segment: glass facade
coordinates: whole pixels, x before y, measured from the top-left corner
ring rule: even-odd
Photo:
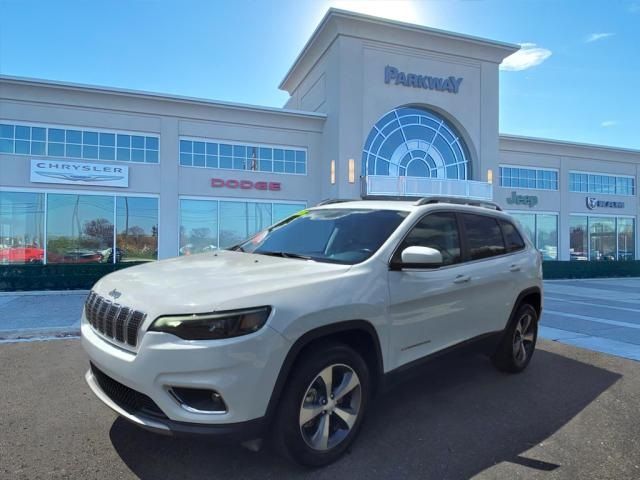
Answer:
[[[570,260],[615,261],[635,260],[635,223],[633,218],[623,217],[605,217],[572,215],[570,219]]]
[[[576,172],[570,172],[569,186],[571,192],[592,193],[618,195],[631,196],[635,195],[635,181],[634,177],[624,176],[602,175]]]
[[[44,263],[44,227],[45,195],[41,193],[13,192],[0,191],[0,264]]]
[[[305,208],[305,203],[284,203],[256,201],[210,200],[204,200],[180,199],[180,255],[187,255],[231,246],[240,242],[269,226]]]
[[[116,262],[125,261],[144,261],[157,259],[158,253],[157,249],[158,233],[158,198],[117,196],[115,200],[116,208]]]
[[[20,264],[25,263],[114,263],[128,261],[152,260],[157,258],[158,218],[158,198],[138,197],[124,197],[109,195],[91,195],[56,193],[0,192],[0,263]]]
[[[548,190],[558,190],[558,171],[550,169],[526,168],[516,167],[500,166],[500,186],[504,187]]]
[[[511,216],[518,221],[531,241],[542,254],[544,260],[558,260],[558,215],[554,214],[542,214],[514,212],[509,212]]]
[[[46,127],[0,123],[0,153],[61,157],[88,160],[103,160],[145,163],[159,163],[159,137],[153,136],[134,135],[94,130]]]
[[[279,148],[263,145],[241,144],[230,144],[222,142],[201,141],[186,139],[180,139],[180,165],[197,167],[242,170],[303,175],[307,173],[307,152],[303,149]]]
[[[424,177],[467,180],[468,158],[465,145],[454,126],[441,116],[429,110],[415,107],[400,107],[386,114],[374,125],[364,145],[362,159],[362,171],[369,175]]]

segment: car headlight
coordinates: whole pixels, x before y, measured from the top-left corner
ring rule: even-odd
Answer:
[[[252,333],[263,327],[271,311],[271,307],[263,306],[254,308],[202,314],[167,316],[160,317],[154,321],[149,330],[153,331],[170,333],[186,340],[202,340],[231,338]]]

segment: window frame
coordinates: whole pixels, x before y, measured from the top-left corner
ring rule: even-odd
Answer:
[[[309,148],[300,146],[261,143],[257,142],[242,141],[214,138],[180,135],[178,139],[178,166],[181,168],[195,168],[211,170],[218,170],[234,172],[248,172],[252,174],[268,174],[292,176],[309,176],[309,165],[311,164],[309,156]],[[233,167],[235,159],[240,158],[234,155],[233,147],[256,148],[258,152],[256,159],[259,167],[261,162],[271,162],[272,168],[270,171],[257,169],[241,169]],[[181,141],[205,143],[205,163],[204,165],[183,165],[180,159],[182,152],[180,148]],[[213,154],[207,154],[206,144],[218,144],[217,155],[217,167],[207,166],[206,161],[208,156],[213,156]],[[231,167],[221,167],[221,158],[220,147],[221,143],[232,147],[231,155],[223,155],[231,159]],[[305,168],[305,173],[296,173],[296,152],[304,152],[305,156],[304,166]],[[294,152],[293,158],[293,162],[287,161],[284,152],[282,159],[275,159],[275,150],[286,150]],[[261,149],[272,149],[272,154],[271,159],[261,159]],[[275,162],[282,162],[282,171],[275,171]],[[293,164],[294,172],[287,172],[285,167],[289,164]],[[192,149],[191,156],[195,155]]]
[[[519,230],[514,222],[510,220],[499,218],[498,223],[500,227],[505,245],[507,254],[521,251],[527,249],[527,243],[525,238]],[[507,241],[507,236],[504,227],[504,223],[512,226],[514,230],[520,238],[522,242],[522,247],[514,249],[511,249]]]
[[[468,263],[484,261],[510,254],[508,250],[505,236],[500,224],[500,217],[476,212],[456,212],[458,217],[458,222],[464,239],[462,243],[464,244],[463,255],[463,261],[460,263]],[[470,251],[468,242],[468,238],[462,215],[469,215],[494,219],[500,232],[504,247],[504,253],[498,254],[483,258],[473,259],[470,256]]]
[[[129,163],[141,165],[159,165],[161,157],[161,137],[160,133],[129,130],[121,130],[83,125],[84,126],[11,120],[0,118],[0,124],[7,124],[14,127],[14,153],[0,152],[1,155],[15,155],[66,159],[70,161],[114,162],[123,163]],[[40,154],[15,152],[16,128],[20,126],[45,129],[45,139],[34,141],[44,143],[44,153]],[[130,137],[129,146],[129,160],[118,160],[118,135],[138,136],[143,137],[144,148],[140,149],[132,146]],[[49,141],[50,129],[64,131],[64,141]],[[64,145],[64,155],[49,154],[49,143]],[[114,134],[114,146],[101,145],[100,140],[101,134]],[[114,159],[100,159],[100,148],[114,148]],[[84,136],[85,132],[98,134],[97,145],[84,143]],[[70,131],[80,131],[80,143],[68,142],[66,134]],[[81,152],[79,156],[66,156],[66,145],[73,145],[79,147]],[[82,153],[85,147],[97,147],[97,158],[84,157]],[[158,143],[158,149],[147,149],[146,144],[146,137],[156,138]],[[143,151],[143,161],[131,161],[133,149]],[[157,152],[157,162],[146,162],[147,151]],[[30,138],[27,142],[31,144],[34,140]]]
[[[48,194],[55,194],[83,195],[92,196],[106,196],[114,198],[114,207],[113,211],[114,227],[114,243],[113,247],[116,247],[115,243],[116,237],[115,231],[116,219],[116,207],[117,197],[125,197],[154,198],[158,200],[158,206],[157,229],[158,233],[157,240],[157,249],[158,253],[155,261],[159,260],[159,253],[161,250],[161,218],[162,218],[160,196],[159,194],[149,193],[120,192],[108,191],[45,188],[41,189],[28,187],[24,188],[16,187],[6,187],[0,186],[0,192],[35,193],[39,193],[44,195],[43,232],[44,239],[43,244],[44,258],[43,265],[47,264],[48,223],[47,219],[48,211]],[[116,263],[114,254],[114,264]]]
[[[568,183],[569,193],[604,195],[610,195],[628,197],[636,197],[638,185],[634,175],[611,173],[576,170],[569,170],[568,175]],[[617,192],[619,179],[628,179],[632,181],[630,186],[631,193],[621,193]],[[606,191],[609,186],[610,179],[613,179],[613,192]],[[598,188],[591,188],[592,183],[595,187],[599,187],[601,191],[596,191]],[[578,182],[572,182],[572,177],[576,178]],[[580,188],[574,189],[573,186],[577,186]]]
[[[462,235],[461,224],[461,220],[457,212],[453,210],[442,209],[430,211],[422,215],[408,227],[407,231],[397,243],[392,252],[387,263],[390,271],[401,271],[405,270],[418,271],[429,271],[437,269],[449,268],[456,267],[465,263],[466,241]],[[456,225],[460,247],[460,261],[449,265],[429,266],[424,265],[420,266],[412,266],[394,260],[399,252],[402,245],[406,239],[421,221],[430,215],[442,213],[453,215]]]
[[[526,165],[502,164],[498,164],[498,175],[499,173],[498,185],[500,188],[513,189],[553,191],[560,192],[560,172],[558,168],[550,167],[537,167]],[[535,172],[533,180],[535,187],[524,186],[504,185],[503,180],[504,176],[502,175],[503,169],[520,169]],[[556,176],[555,181],[544,178],[544,174],[540,180],[538,180],[537,172],[550,172],[555,173]],[[547,188],[537,185],[539,181],[543,184],[549,181],[552,185],[555,184],[555,188]],[[512,175],[507,176],[510,180],[514,178]],[[528,176],[525,180],[529,181]],[[519,176],[517,180],[521,180]]]

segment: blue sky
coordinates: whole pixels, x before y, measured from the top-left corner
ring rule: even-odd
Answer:
[[[200,0],[58,1],[0,0],[0,73],[5,74],[146,90],[277,107],[282,106],[288,97],[277,86],[328,7],[333,6],[523,45],[525,53],[510,59],[500,76],[500,131],[504,133],[546,137],[640,149],[640,0],[545,0],[449,0]]]

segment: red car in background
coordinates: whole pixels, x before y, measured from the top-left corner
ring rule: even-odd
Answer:
[[[0,248],[0,263],[15,263],[19,264],[30,263],[43,263],[44,255],[44,249],[34,246],[20,246],[16,247]]]

